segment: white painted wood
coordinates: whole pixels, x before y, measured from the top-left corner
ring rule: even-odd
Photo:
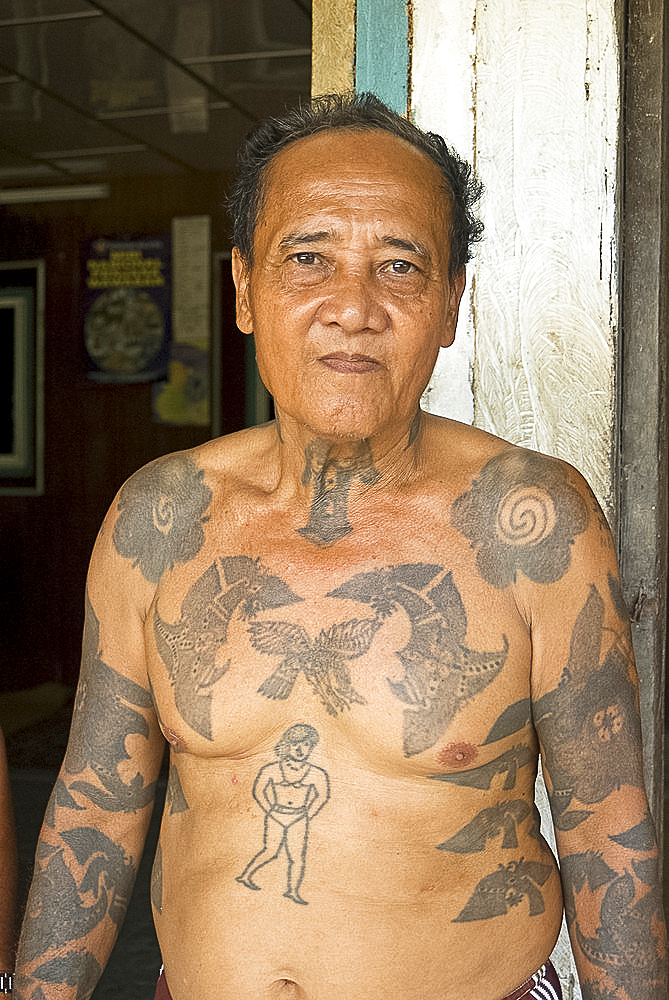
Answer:
[[[618,50],[612,4],[606,0],[537,0],[531,3],[481,4],[477,19],[476,98],[477,167],[487,187],[484,205],[487,237],[479,258],[474,306],[476,318],[475,411],[477,423],[509,439],[570,460],[585,474],[606,509],[612,509],[611,456],[614,407],[614,340],[617,316],[615,201],[619,107]]]
[[[475,45],[474,24],[476,0],[414,0],[413,11],[412,87],[412,116],[418,125],[439,133],[464,157],[472,163],[475,154],[474,143],[473,89]],[[472,386],[475,347],[472,302],[472,268],[468,273],[468,288],[462,301],[456,339],[452,346],[442,351],[423,399],[423,405],[427,410],[469,423],[474,422],[474,398]]]
[[[472,155],[486,187],[482,209],[487,235],[470,270],[471,301],[464,303],[456,345],[443,353],[426,397],[429,410],[471,421],[510,440],[565,458],[584,472],[607,512],[612,510],[611,463],[614,404],[614,342],[617,323],[617,292],[615,207],[619,110],[618,48],[612,0],[510,0],[492,4],[474,0],[414,0],[413,111],[417,122],[440,132],[465,155]]]

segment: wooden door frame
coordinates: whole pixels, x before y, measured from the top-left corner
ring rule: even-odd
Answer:
[[[647,777],[653,815],[662,834],[664,783],[664,703],[667,619],[667,479],[668,457],[667,412],[667,349],[669,326],[667,275],[669,240],[668,193],[668,96],[669,16],[665,13],[663,0],[631,0],[621,5],[621,36],[624,40],[622,75],[621,196],[620,241],[621,334],[619,338],[617,427],[618,453],[614,456],[613,473],[618,490],[616,529],[623,584],[632,619],[633,636],[641,684],[641,711],[644,728]]]

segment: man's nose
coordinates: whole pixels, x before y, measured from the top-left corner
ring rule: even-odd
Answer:
[[[367,330],[382,332],[388,327],[389,319],[375,277],[356,270],[347,270],[332,277],[327,297],[321,305],[318,315],[320,322],[326,325],[338,325],[345,333],[357,333]]]

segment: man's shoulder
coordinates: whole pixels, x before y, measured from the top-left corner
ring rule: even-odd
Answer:
[[[482,429],[450,419],[430,416],[429,434],[430,448],[433,459],[451,464],[473,480],[488,479],[496,481],[500,485],[521,482],[544,487],[549,484],[567,483],[579,492],[589,492],[589,486],[577,469],[564,459],[513,443]]]
[[[123,505],[134,498],[163,496],[180,497],[191,502],[198,496],[211,498],[212,484],[227,476],[237,479],[253,479],[254,473],[261,465],[271,437],[270,424],[246,429],[213,439],[189,449],[168,453],[154,459],[134,472],[123,485],[119,493],[119,503]]]

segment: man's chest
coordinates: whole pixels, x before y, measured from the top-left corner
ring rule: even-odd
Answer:
[[[266,555],[218,554],[183,573],[174,573],[160,586],[147,623],[146,639],[151,678],[161,719],[194,752],[233,754],[260,741],[264,731],[301,719],[337,730],[373,755],[398,754],[405,760],[425,758],[428,769],[446,746],[483,744],[502,707],[529,694],[529,638],[508,594],[484,587],[468,571],[466,559],[429,559],[414,546],[383,553],[384,558],[334,559]]]

